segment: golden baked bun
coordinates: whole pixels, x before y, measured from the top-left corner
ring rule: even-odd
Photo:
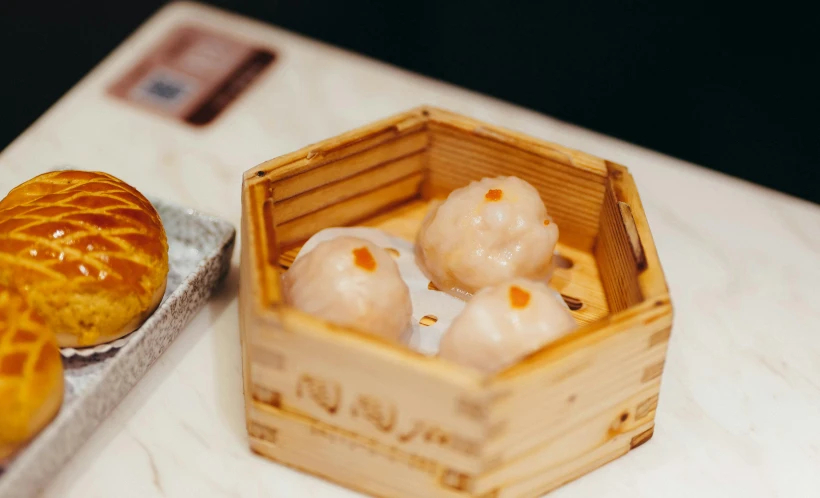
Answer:
[[[60,355],[55,338],[41,317],[29,307],[21,295],[0,284],[0,461],[4,460],[46,426],[58,412],[63,400],[63,369]]]
[[[0,203],[0,267],[5,268],[5,281],[21,292],[54,332],[60,347],[85,347],[111,341],[136,330],[158,306],[164,293],[168,271],[168,246],[165,232],[158,214],[149,201],[135,189],[119,179],[104,173],[76,171],[61,171],[43,174],[15,188]]]

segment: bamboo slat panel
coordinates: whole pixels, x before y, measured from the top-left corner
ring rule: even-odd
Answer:
[[[246,173],[244,198],[243,235],[243,260],[241,318],[247,419],[251,447],[260,454],[365,492],[386,496],[501,498],[540,495],[628,452],[651,438],[672,319],[672,308],[649,228],[632,178],[624,167],[582,153],[436,109],[419,108],[269,161]],[[540,349],[502,372],[488,376],[352,330],[336,327],[282,304],[278,276],[290,266],[304,242],[321,229],[338,226],[367,225],[412,242],[432,200],[481,177],[513,174],[531,182],[539,191],[561,231],[558,264],[550,284],[564,295],[581,329]]]

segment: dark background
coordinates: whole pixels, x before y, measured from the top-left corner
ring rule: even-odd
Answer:
[[[756,3],[690,2],[544,2],[415,0],[411,2],[343,0],[215,0],[210,3],[419,72],[507,100],[565,120],[820,203],[820,179],[817,156],[820,74],[817,14],[785,2]],[[4,147],[165,2],[157,0],[26,1],[0,0],[0,92],[5,102],[0,113],[0,147]]]

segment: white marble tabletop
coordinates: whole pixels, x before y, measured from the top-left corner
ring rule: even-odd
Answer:
[[[653,439],[643,447],[552,493],[553,497],[808,497],[820,494],[820,207],[486,97],[431,80],[267,26],[184,2],[166,8],[116,51],[0,155],[0,193],[53,166],[66,164],[109,171],[144,191],[240,223],[240,173],[262,161],[419,104],[437,105],[628,165],[637,181],[677,310]],[[43,493],[48,497],[352,497],[358,494],[259,458],[248,450],[244,425],[237,311],[237,272],[235,267],[224,290],[204,309]],[[105,89],[170,27],[183,21],[210,25],[275,48],[280,56],[275,66],[213,124],[200,130],[122,104],[105,95]]]

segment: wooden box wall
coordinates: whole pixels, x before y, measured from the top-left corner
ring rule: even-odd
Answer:
[[[241,318],[246,409],[251,448],[265,457],[377,496],[460,497],[496,498],[538,496],[624,454],[651,438],[673,312],[664,278],[634,182],[625,167],[579,152],[437,109],[418,108],[269,161],[246,172],[243,184]],[[334,326],[283,305],[279,280],[306,239],[323,228],[350,225],[373,226],[412,241],[430,201],[483,176],[517,175],[537,187],[562,234],[558,247],[562,262],[550,284],[564,295],[582,327],[575,333],[536,352],[498,374],[487,376],[354,331]]]

